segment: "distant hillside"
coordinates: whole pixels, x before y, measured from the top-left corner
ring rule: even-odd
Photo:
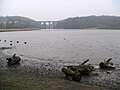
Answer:
[[[4,17],[0,17],[0,28],[9,28],[7,29],[16,28],[29,28],[33,27],[33,28],[37,27],[37,22],[36,21],[29,18],[18,16],[8,16]]]
[[[120,17],[114,16],[88,16],[86,17],[77,17],[69,18],[62,20],[56,22],[54,26],[54,29],[86,29],[90,28],[103,29],[120,29]],[[40,28],[40,23],[39,21],[36,21],[32,19],[24,17],[18,16],[8,16],[4,17],[0,17],[0,29],[5,29],[3,28],[7,29],[8,27],[8,29],[23,28]],[[42,26],[44,26],[44,28],[48,28],[48,25],[45,23],[41,25]]]
[[[63,20],[57,22],[56,28],[61,29],[85,29],[89,28],[104,29],[120,29],[120,17],[112,16],[89,16],[87,17],[76,17],[70,18]]]

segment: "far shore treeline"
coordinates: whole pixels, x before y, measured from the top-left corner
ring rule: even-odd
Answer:
[[[54,29],[87,29],[91,28],[100,29],[120,29],[120,17],[118,16],[88,16],[84,17],[76,17],[68,18],[63,20],[55,21]],[[4,16],[6,17],[0,16],[0,29],[10,29],[25,28],[38,28],[43,29],[40,26],[40,21],[36,21],[29,18],[18,16]],[[44,24],[48,25],[47,23],[43,23],[41,26]]]

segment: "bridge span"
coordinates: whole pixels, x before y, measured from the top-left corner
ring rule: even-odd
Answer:
[[[39,21],[40,25],[40,29],[55,29],[56,27],[57,21]]]

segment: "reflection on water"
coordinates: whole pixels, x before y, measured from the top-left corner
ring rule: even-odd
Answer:
[[[95,64],[99,64],[97,63],[101,61],[100,60],[111,58],[113,58],[113,62],[117,65],[119,65],[120,63],[119,61],[120,57],[120,31],[118,30],[40,30],[36,31],[31,31],[11,32],[1,32],[0,35],[0,39],[1,39],[0,43],[0,47],[8,47],[10,46],[14,48],[9,50],[4,50],[5,55],[6,54],[10,54],[10,55],[15,53],[20,55],[24,57],[25,58],[30,58],[37,61],[44,59],[48,60],[52,60],[59,63],[61,61],[65,63],[63,64],[70,63],[76,64],[88,59],[90,59],[91,62],[89,63]],[[6,42],[3,41],[6,40]],[[16,42],[20,41],[19,42],[19,43]],[[26,45],[25,43],[26,41]]]

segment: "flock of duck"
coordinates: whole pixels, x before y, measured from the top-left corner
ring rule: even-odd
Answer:
[[[8,41],[10,42],[10,46],[14,45],[11,43],[14,41]],[[3,42],[7,42],[7,40],[3,40]],[[16,43],[20,43],[17,39]],[[27,44],[26,40],[24,43],[25,44]],[[1,39],[0,42],[2,41]]]

